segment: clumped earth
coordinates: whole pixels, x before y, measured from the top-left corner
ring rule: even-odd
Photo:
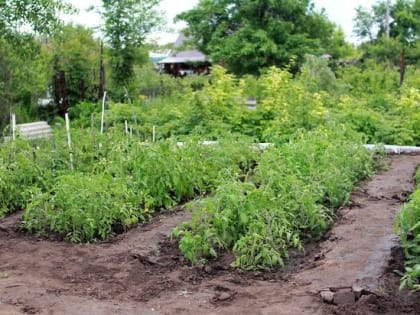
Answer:
[[[131,230],[110,241],[93,244],[72,244],[51,238],[43,239],[21,233],[17,229],[22,213],[17,213],[0,221],[0,314],[93,314],[325,314],[420,314],[420,295],[398,290],[399,279],[393,270],[402,269],[403,259],[394,230],[396,214],[413,187],[412,177],[420,160],[420,155],[389,156],[389,167],[360,185],[353,194],[349,205],[339,210],[336,223],[320,242],[307,245],[305,252],[294,252],[285,269],[266,272],[244,272],[230,267],[233,257],[228,253],[222,253],[218,259],[207,264],[192,267],[179,253],[176,241],[170,239],[170,232],[177,224],[188,219],[190,215],[182,209],[155,218],[151,223]]]

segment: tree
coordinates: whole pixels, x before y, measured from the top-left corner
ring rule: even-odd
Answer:
[[[335,25],[327,19],[323,11],[317,12],[310,0],[293,0],[283,1],[261,0],[200,0],[199,4],[193,9],[177,16],[177,20],[184,20],[187,24],[186,34],[191,37],[198,49],[211,56],[214,62],[226,63],[229,70],[239,74],[251,73],[255,74],[259,73],[261,68],[266,68],[273,65],[280,66],[288,65],[293,58],[302,61],[306,53],[317,54],[327,53],[332,49],[330,39],[336,31]]]
[[[48,63],[42,53],[41,45],[35,38],[35,34],[52,34],[61,24],[59,17],[59,12],[71,12],[71,6],[64,1],[58,0],[0,0],[0,128],[3,129],[4,125],[8,123],[8,118],[11,108],[16,104],[21,104],[25,106],[25,110],[29,112],[31,102],[46,88],[47,76],[46,77]]]
[[[101,46],[100,41],[93,38],[93,31],[82,26],[74,26],[70,24],[63,27],[63,29],[54,36],[50,48],[53,81],[53,93],[56,103],[61,105],[58,111],[62,116],[66,112],[69,106],[72,106],[82,101],[96,101],[98,96],[98,90],[100,82],[100,56]]]
[[[392,2],[388,0],[380,0],[369,9],[361,7],[356,8],[356,12],[354,33],[363,41],[362,48],[369,55],[373,57],[378,61],[390,61],[395,64],[400,63],[403,49],[406,60],[408,64],[418,63],[420,56],[420,0],[397,0]]]
[[[377,40],[384,36],[396,39],[404,43],[412,43],[420,38],[420,0],[397,0],[393,3],[388,0],[382,0],[373,5],[370,9],[359,7],[356,10],[354,34],[362,40],[367,40],[372,41]]]
[[[144,45],[146,35],[158,26],[161,22],[160,14],[155,9],[160,0],[103,0],[103,4],[102,15],[105,21],[105,33],[110,49],[110,58],[111,78],[115,89],[114,91],[116,98],[122,98],[124,94],[124,88],[128,87],[133,77],[134,72],[133,68],[136,63],[141,63],[145,58],[145,53],[141,49]]]
[[[12,42],[0,37],[0,128],[3,129],[4,125],[8,123],[10,112],[11,110],[15,111],[19,109],[22,114],[18,118],[20,120],[29,113],[34,113],[33,109],[30,105],[35,102],[37,98],[41,96],[46,89],[48,80],[47,74],[48,72],[48,61],[47,57],[43,52],[41,46],[38,41],[31,36],[21,34],[18,38],[16,35]]]
[[[24,28],[30,29],[37,33],[52,33],[61,23],[59,16],[59,12],[69,12],[73,9],[69,4],[61,0],[2,0],[0,3],[0,36],[15,32],[19,32]]]
[[[356,16],[354,19],[355,27],[354,25],[353,33],[358,37],[363,40],[363,39],[367,39],[371,41],[375,38],[374,29],[374,25],[375,23],[374,18],[371,12],[360,6],[356,8]]]

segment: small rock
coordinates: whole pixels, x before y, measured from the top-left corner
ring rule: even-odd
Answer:
[[[372,294],[368,294],[370,295],[365,295],[361,296],[360,300],[358,301],[361,303],[367,304],[376,305],[378,304],[378,300],[376,295]]]
[[[207,265],[207,266],[204,267],[204,271],[209,274],[211,274],[213,270],[212,267],[211,267]]]
[[[362,293],[364,289],[359,285],[355,284],[352,286],[352,290],[357,301],[357,299],[359,299],[362,294]]]
[[[321,291],[320,294],[321,297],[324,302],[331,304],[333,303],[334,295],[334,293],[328,290],[323,290],[325,291]]]
[[[222,292],[218,297],[219,302],[220,301],[224,301],[228,300],[233,296],[230,293],[226,292]]]
[[[204,264],[198,263],[200,264],[196,264],[195,267],[197,270],[201,270],[204,269]]]
[[[227,291],[219,292],[216,293],[210,301],[214,303],[228,301],[228,300],[232,300],[233,298],[236,294],[236,292],[232,291],[231,292],[228,288]],[[214,289],[218,290],[222,289],[226,290],[226,288],[221,287],[217,287]]]
[[[6,272],[1,272],[0,275],[0,279],[5,279],[9,277],[8,273]]]
[[[140,261],[139,262],[143,264],[154,265],[158,265],[159,263],[159,258],[155,256],[147,254],[143,254],[142,252],[135,252],[135,251],[131,253],[131,256],[136,259]]]
[[[220,269],[225,270],[229,270],[230,268],[230,266],[228,265],[222,265],[220,268]]]
[[[341,290],[335,293],[334,294],[333,303],[336,305],[350,305],[355,303],[355,296],[351,289],[347,289],[349,290]]]

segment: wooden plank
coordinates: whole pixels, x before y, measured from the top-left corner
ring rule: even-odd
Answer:
[[[38,121],[40,122],[35,122],[23,124],[19,124],[16,126],[18,131],[21,136],[27,139],[32,139],[47,138],[51,136],[52,134],[52,130],[48,123],[44,121]]]

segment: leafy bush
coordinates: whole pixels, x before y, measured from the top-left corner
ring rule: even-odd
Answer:
[[[105,239],[111,234],[113,224],[118,223],[125,228],[145,219],[145,214],[136,208],[136,197],[133,191],[125,181],[115,179],[108,175],[96,175],[77,173],[68,174],[57,178],[51,190],[43,193],[35,190],[32,200],[25,210],[22,224],[24,228],[30,232],[55,232],[63,235],[75,242],[88,241],[96,238]]]
[[[400,89],[397,68],[387,64],[375,64],[368,60],[364,63],[339,69],[334,74],[329,67],[326,60],[319,57],[308,56],[306,64],[302,67],[300,75],[294,78],[287,70],[273,67],[268,69],[259,77],[246,76],[239,78],[227,73],[222,67],[214,66],[210,76],[198,77],[176,80],[154,73],[151,80],[157,84],[163,78],[171,82],[170,92],[158,93],[152,99],[142,95],[132,95],[132,104],[109,103],[105,116],[105,129],[118,128],[123,132],[125,120],[134,134],[144,140],[151,140],[153,127],[157,130],[156,139],[163,139],[174,137],[180,139],[191,134],[196,134],[209,139],[218,139],[228,132],[245,134],[261,142],[287,142],[298,129],[310,130],[326,124],[345,124],[365,136],[364,142],[409,145],[419,145],[420,135],[418,112],[418,71],[412,67],[408,68],[404,87]],[[72,125],[88,127],[91,123],[90,114],[95,111],[94,127],[99,128],[101,105],[83,103],[71,109],[72,118],[77,119]],[[246,98],[256,98],[257,106],[255,110],[248,109],[245,105]]]
[[[326,91],[332,94],[341,92],[345,87],[340,85],[334,73],[328,64],[330,58],[318,57],[307,54],[305,57],[305,61],[301,68],[300,80],[302,81],[305,86],[305,90],[313,92],[317,92]]]
[[[111,235],[115,224],[125,229],[133,224],[146,220],[153,212],[170,208],[193,197],[213,191],[223,179],[241,178],[257,158],[258,152],[250,149],[251,143],[248,139],[232,138],[213,145],[204,145],[194,139],[187,140],[181,147],[172,141],[163,141],[155,143],[142,143],[128,137],[122,142],[120,133],[113,133],[111,129],[107,134],[101,135],[95,140],[102,145],[92,145],[90,137],[85,137],[77,132],[73,148],[74,163],[76,170],[75,174],[69,171],[67,162],[59,166],[49,187],[29,190],[30,198],[22,198],[22,203],[26,203],[26,207],[22,227],[30,232],[43,233],[54,232],[64,235],[72,241],[81,242],[99,238],[104,239]],[[64,157],[69,152],[65,147],[58,147],[58,156]],[[57,135],[58,138],[63,137],[62,133]]]
[[[193,264],[216,255],[219,249],[233,250],[236,258],[234,265],[246,269],[263,269],[282,264],[284,259],[288,257],[288,247],[300,247],[306,239],[320,238],[332,221],[333,210],[347,200],[355,182],[371,174],[373,165],[370,154],[365,149],[346,139],[344,133],[323,130],[315,132],[298,134],[291,142],[266,150],[258,161],[258,165],[246,181],[230,181],[219,186],[214,196],[197,202],[190,206],[194,209],[192,221],[174,230],[174,235],[180,237],[180,249]]]
[[[30,197],[30,191],[37,188],[43,190],[47,189],[51,184],[50,180],[52,176],[53,160],[52,162],[51,152],[46,153],[42,150],[35,143],[31,144],[18,138],[16,141],[4,143],[0,147],[0,218],[8,213],[24,209]]]

